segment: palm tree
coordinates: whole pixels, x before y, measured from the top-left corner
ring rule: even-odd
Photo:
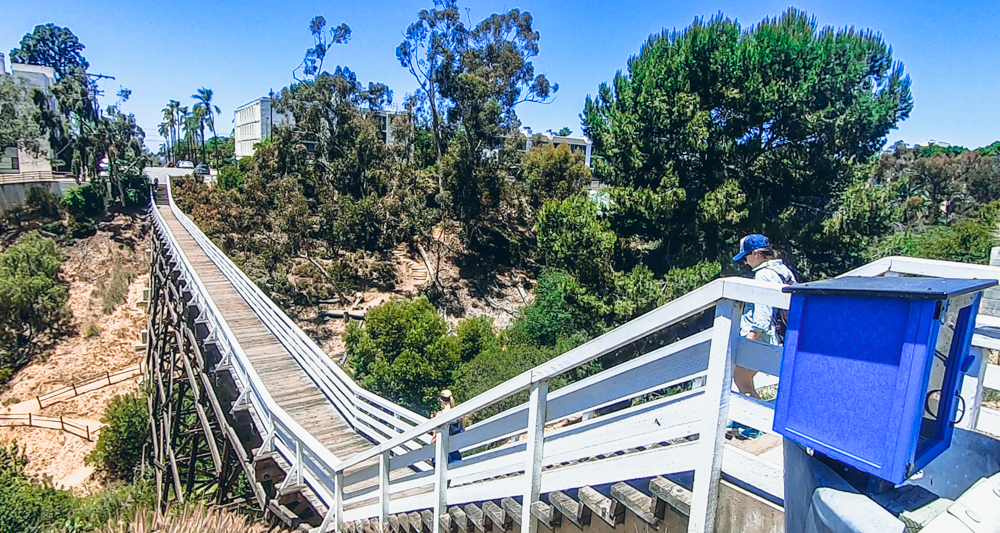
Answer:
[[[171,127],[168,122],[164,122],[159,124],[158,129],[158,133],[165,138],[166,142],[166,158],[168,162],[172,159],[171,154],[171,148],[170,135],[172,134]]]
[[[218,166],[218,141],[214,126],[214,117],[221,112],[220,108],[212,103],[213,90],[202,87],[191,97],[198,101],[195,105],[195,109],[204,109],[204,118],[208,125],[214,137],[216,137],[214,144],[215,160],[215,166]],[[203,157],[204,155],[204,137],[203,139]]]
[[[176,162],[175,148],[180,136],[178,131],[180,123],[179,114],[179,102],[175,100],[170,100],[167,106],[162,110],[165,123],[168,126],[169,136],[167,136],[168,144],[168,149],[170,160]]]
[[[166,142],[166,156],[168,162],[172,160],[171,154],[172,134],[172,114],[173,116],[172,110],[168,107],[163,108],[163,116],[164,122],[159,125],[158,133],[164,137]]]
[[[196,159],[197,132],[198,124],[195,116],[190,113],[187,106],[183,106],[178,108],[179,123],[184,131],[184,140],[188,157],[195,156],[192,158]]]
[[[205,108],[196,105],[193,110],[193,116],[197,130],[197,139],[200,139],[200,142],[202,150],[202,157],[200,161],[202,164],[206,159],[206,154],[204,134],[205,119],[206,113]]]

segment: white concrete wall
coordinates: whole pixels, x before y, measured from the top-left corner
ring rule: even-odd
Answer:
[[[36,187],[46,189],[56,194],[61,197],[71,190],[80,186],[72,179],[65,180],[60,180],[20,183],[12,183],[0,184],[0,212],[4,211],[11,207],[24,205],[25,197],[29,189]]]

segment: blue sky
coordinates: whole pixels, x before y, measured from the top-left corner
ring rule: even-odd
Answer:
[[[622,69],[652,32],[688,26],[695,17],[722,12],[747,27],[767,16],[776,16],[792,4],[815,16],[821,26],[870,28],[881,33],[911,77],[915,107],[910,118],[889,134],[887,141],[922,142],[929,138],[975,148],[1000,140],[1000,2],[903,0],[863,1],[700,1],[508,1],[462,1],[473,24],[499,11],[516,7],[533,13],[535,29],[540,33],[540,55],[534,59],[535,69],[561,85],[555,101],[548,105],[522,104],[517,111],[523,123],[538,131],[568,126],[578,135],[584,98]],[[84,53],[91,65],[90,71],[117,77],[102,84],[110,104],[120,85],[133,91],[124,111],[135,113],[151,147],[160,144],[156,131],[165,102],[175,98],[189,105],[198,87],[212,88],[222,112],[216,126],[220,134],[229,134],[234,108],[291,83],[291,73],[312,41],[306,26],[314,15],[323,14],[332,26],[345,21],[354,31],[350,44],[336,47],[327,58],[326,71],[341,63],[353,69],[362,81],[381,81],[393,88],[396,103],[416,87],[413,78],[396,62],[394,50],[419,10],[433,6],[432,1],[338,2],[291,0],[255,0],[236,2],[173,0],[88,1],[74,0],[8,0],[0,17],[0,51],[6,54],[36,25],[50,22],[70,28],[86,46]]]

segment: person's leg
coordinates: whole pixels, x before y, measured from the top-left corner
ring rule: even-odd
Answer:
[[[753,379],[757,372],[737,365],[734,368],[733,379],[741,394],[743,394],[758,399],[760,398],[754,386]]]

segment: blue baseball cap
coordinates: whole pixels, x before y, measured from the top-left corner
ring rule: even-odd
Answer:
[[[761,234],[751,234],[741,239],[740,244],[740,252],[732,258],[734,262],[739,262],[748,254],[758,249],[770,247],[771,245],[767,237]]]

